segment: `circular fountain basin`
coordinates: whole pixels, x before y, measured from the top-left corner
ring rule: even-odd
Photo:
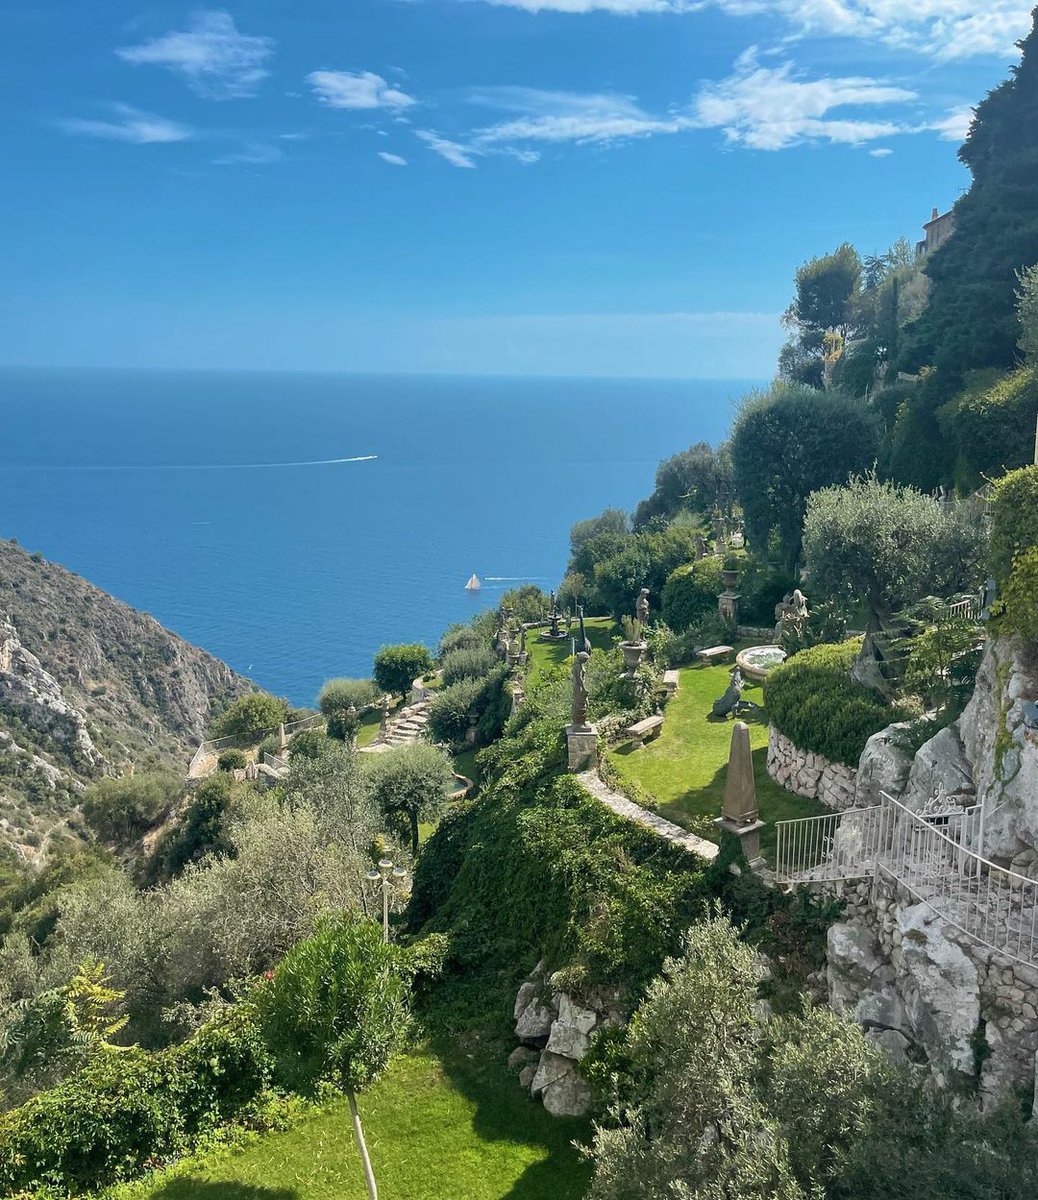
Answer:
[[[763,680],[772,669],[784,662],[787,657],[786,653],[779,645],[759,645],[744,649],[737,654],[736,663],[743,673],[753,679]]]

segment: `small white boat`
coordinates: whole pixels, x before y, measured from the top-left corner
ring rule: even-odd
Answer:
[[[476,574],[474,572],[465,586],[466,590],[473,591],[477,591],[481,589],[481,582]]]

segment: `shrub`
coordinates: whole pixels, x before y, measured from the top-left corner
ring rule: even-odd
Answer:
[[[188,864],[199,861],[209,853],[226,853],[230,847],[224,832],[224,818],[233,787],[230,777],[226,773],[209,776],[198,788],[189,805],[177,821],[162,834],[143,874],[147,883],[152,884],[180,875]]]
[[[315,728],[305,730],[295,735],[289,743],[289,755],[290,759],[302,758],[313,759],[319,758],[331,748],[331,743],[327,734],[320,729]]]
[[[1008,580],[1015,556],[1022,551],[1038,545],[1038,466],[1029,466],[1010,472],[997,482],[994,489],[991,506],[990,565],[993,574],[1001,585]]]
[[[356,735],[357,715],[366,707],[373,703],[376,697],[376,687],[371,679],[336,678],[326,682],[321,690],[318,701],[319,707],[327,722],[328,735],[344,742]],[[350,708],[355,710],[351,717]]]
[[[443,682],[447,688],[463,680],[484,678],[497,669],[500,664],[498,658],[490,648],[484,645],[474,647],[454,649],[444,657],[442,666]]]
[[[149,772],[126,777],[101,779],[87,790],[83,803],[84,816],[93,832],[103,840],[122,846],[140,836],[166,816],[181,791],[181,780],[170,772]]]
[[[449,627],[441,637],[438,649],[438,655],[441,660],[447,656],[453,651],[463,649],[472,650],[487,646],[487,640],[479,630],[470,624],[456,624]]]
[[[781,567],[751,555],[741,565],[737,589],[740,596],[740,619],[742,623],[758,626],[771,626],[775,620],[775,608],[791,588],[790,577]]]
[[[0,1116],[0,1188],[6,1194],[45,1186],[74,1193],[102,1187],[139,1174],[157,1159],[185,1152],[200,1135],[232,1118],[257,1098],[269,1085],[272,1063],[249,1006],[242,1005],[220,1020],[203,1027],[183,1045],[155,1053],[134,1049],[105,1053],[57,1087]]]
[[[993,610],[999,630],[1018,634],[1032,644],[1038,644],[1038,547],[1032,547],[1014,556],[1011,573]]]
[[[238,698],[212,723],[212,730],[214,737],[236,737],[246,740],[256,740],[265,732],[275,728],[287,719],[288,709],[287,702],[264,692],[254,692]]]
[[[665,622],[674,630],[680,633],[698,621],[717,606],[717,599],[723,588],[721,559],[710,557],[680,567],[671,574],[663,588],[662,599],[662,615]]]
[[[851,680],[850,671],[861,645],[860,638],[836,645],[823,644],[802,651],[771,672],[765,683],[765,701],[770,721],[801,750],[820,754],[830,760],[856,767],[866,742],[870,736],[900,718],[901,714],[873,690]]]
[[[428,648],[418,643],[384,645],[374,656],[374,679],[379,688],[386,693],[398,693],[406,698],[411,688],[414,679],[429,672],[432,667],[432,660]]]
[[[1024,367],[1002,376],[989,372],[977,373],[979,378],[953,401],[938,411],[938,420],[942,429],[954,442],[958,453],[958,474],[963,485],[974,487],[982,478],[1000,475],[1008,469],[1020,467],[1032,461],[1035,423],[1038,412],[1038,374],[1033,367]]]
[[[221,753],[218,759],[217,764],[219,770],[227,772],[232,772],[237,769],[243,769],[247,766],[248,760],[246,755],[242,750],[235,748],[231,748]]]
[[[535,584],[524,584],[519,587],[509,590],[502,596],[499,608],[511,608],[512,619],[521,623],[532,623],[544,620],[550,608],[550,597]]]
[[[466,741],[470,729],[475,725],[477,742],[487,744],[500,734],[508,717],[510,702],[506,687],[508,672],[504,666],[498,666],[491,674],[481,679],[464,679],[446,688],[434,697],[429,709],[429,729],[434,740],[457,746]]]

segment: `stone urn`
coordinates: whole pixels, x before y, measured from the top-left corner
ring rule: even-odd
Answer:
[[[624,641],[619,644],[623,655],[625,669],[628,674],[632,676],[643,660],[648,649],[648,644],[644,641],[635,642]]]
[[[738,569],[724,569],[722,572],[722,577],[725,588],[730,591],[734,588],[738,581],[739,573]]]

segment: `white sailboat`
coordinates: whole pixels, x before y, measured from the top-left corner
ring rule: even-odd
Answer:
[[[481,582],[476,574],[474,572],[465,586],[466,590],[473,591],[477,591],[481,589]]]

